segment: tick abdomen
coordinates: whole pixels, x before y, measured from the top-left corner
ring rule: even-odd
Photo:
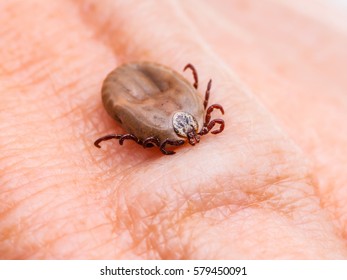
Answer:
[[[175,113],[181,111],[193,114],[202,128],[204,111],[201,98],[198,92],[189,83],[186,79],[176,72],[164,66],[153,63],[134,63],[124,65],[117,68],[106,77],[102,89],[102,97],[104,105],[109,115],[122,125],[125,130],[130,133],[136,135],[139,139],[143,139],[154,136],[161,140],[168,138],[173,139],[180,139],[173,130],[172,122],[172,118]]]

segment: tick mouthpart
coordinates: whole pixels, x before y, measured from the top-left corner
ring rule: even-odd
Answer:
[[[189,141],[189,144],[194,146],[196,144],[200,142],[200,136],[196,134],[195,130],[194,129],[193,127],[192,130],[191,130],[187,133],[187,137]]]

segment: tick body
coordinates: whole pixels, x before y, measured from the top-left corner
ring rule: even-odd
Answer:
[[[103,104],[108,114],[120,124],[125,130],[127,134],[110,134],[97,139],[94,144],[100,149],[100,142],[112,139],[118,139],[121,146],[126,139],[131,139],[146,148],[158,146],[162,153],[168,155],[175,153],[171,150],[167,150],[167,145],[179,146],[184,144],[187,140],[192,146],[200,141],[200,136],[209,133],[215,124],[219,124],[219,128],[210,132],[214,134],[222,132],[224,128],[224,121],[220,119],[211,120],[211,113],[214,109],[218,109],[224,114],[223,106],[215,103],[207,108],[211,85],[211,79],[207,87],[204,101],[197,91],[198,85],[198,76],[194,67],[189,63],[183,70],[190,68],[193,72],[194,82],[192,86],[182,75],[167,67],[159,64],[147,62],[139,62],[121,65],[109,74],[104,81],[101,92]]]

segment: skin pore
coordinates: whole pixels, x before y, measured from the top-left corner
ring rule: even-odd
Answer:
[[[0,258],[5,259],[339,259],[346,259],[347,215],[346,199],[347,195],[347,134],[346,67],[347,31],[338,19],[345,18],[337,8],[330,11],[336,19],[333,23],[321,12],[325,10],[318,0],[307,9],[288,0],[274,1],[185,1],[71,1],[18,1],[0,2],[0,93]],[[121,63],[146,60],[165,64],[180,72],[187,63],[193,63],[199,74],[199,93],[203,95],[209,79],[213,80],[210,103],[220,103],[224,108],[225,130],[219,135],[204,135],[196,146],[184,145],[176,149],[176,155],[164,157],[158,149],[144,149],[130,141],[121,146],[108,140],[101,149],[94,148],[93,141],[101,135],[123,131],[106,113],[101,103],[100,88],[103,80],[109,72]],[[191,73],[184,72],[184,76],[193,83]]]

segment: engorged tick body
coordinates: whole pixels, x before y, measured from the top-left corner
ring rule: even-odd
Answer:
[[[211,120],[211,113],[215,107],[224,113],[222,105],[214,104],[207,108],[211,84],[211,79],[207,86],[204,102],[197,91],[198,83],[198,78],[196,70],[190,63],[184,69],[191,68],[195,81],[193,86],[182,76],[169,68],[159,64],[147,62],[140,62],[121,65],[107,76],[102,87],[102,98],[104,106],[109,115],[113,118],[126,130],[127,134],[110,134],[96,140],[94,144],[100,149],[99,142],[111,139],[118,139],[121,146],[125,139],[131,139],[146,148],[158,146],[163,154],[169,155],[175,152],[166,149],[166,144],[177,146],[184,144],[186,138],[192,146],[200,141],[200,136],[206,134],[218,123],[220,127],[210,133],[216,134],[222,132],[224,128],[224,121],[220,119]]]

